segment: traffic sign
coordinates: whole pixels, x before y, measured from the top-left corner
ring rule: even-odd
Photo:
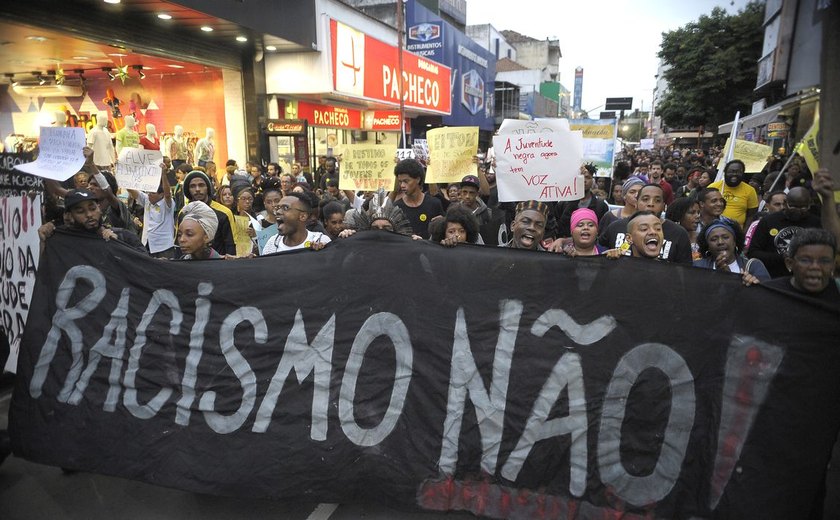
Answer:
[[[633,97],[625,97],[623,98],[606,98],[605,110],[628,110],[632,108]]]

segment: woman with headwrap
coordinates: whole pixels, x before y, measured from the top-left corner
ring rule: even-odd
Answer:
[[[703,258],[694,262],[694,266],[718,271],[741,274],[745,285],[749,285],[769,280],[770,276],[765,266],[761,261],[754,259],[749,260],[742,254],[744,235],[738,223],[726,217],[720,217],[703,227],[698,238],[698,245]]]
[[[218,218],[215,211],[203,202],[193,200],[182,209],[182,220],[178,229],[177,240],[182,253],[181,260],[208,259],[222,258],[220,254],[211,247],[212,240],[216,233],[218,226]]]

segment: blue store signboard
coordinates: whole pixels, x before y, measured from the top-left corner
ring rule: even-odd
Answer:
[[[452,113],[448,116],[443,116],[443,124],[451,126],[477,126],[483,130],[494,131],[494,86],[496,62],[495,56],[470,39],[470,38],[414,0],[409,0],[406,4],[406,49],[414,53],[443,64],[452,69]]]

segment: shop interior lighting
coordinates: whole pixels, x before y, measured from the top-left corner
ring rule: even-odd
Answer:
[[[170,20],[172,19],[172,15],[165,13],[161,13],[157,14],[157,17],[162,20]]]
[[[264,48],[268,51],[276,51],[277,49],[277,47],[272,45],[269,45]]]
[[[30,40],[38,42],[42,42],[47,41],[48,38],[47,38],[43,36],[34,35],[30,36],[27,36],[27,39]]]
[[[212,27],[208,26],[202,26],[200,29],[205,32],[212,32],[214,29]]]
[[[122,1],[120,0],[104,0],[105,3],[112,4],[118,4]]]
[[[143,65],[135,65],[131,67],[133,69],[137,71],[138,71],[138,76],[140,80],[145,79],[146,75],[143,71],[144,67]]]
[[[246,42],[248,41],[247,37],[243,36],[237,36],[236,39],[236,41],[241,42]]]

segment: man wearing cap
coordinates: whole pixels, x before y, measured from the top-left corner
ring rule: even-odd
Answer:
[[[558,223],[557,236],[562,237],[571,237],[571,228],[570,224],[571,214],[576,210],[582,208],[587,208],[593,211],[597,215],[596,225],[609,210],[609,207],[606,202],[591,193],[594,175],[598,169],[593,164],[589,163],[581,167],[581,173],[584,178],[584,193],[582,198],[577,201],[570,201],[562,203],[558,203],[555,209],[555,213]]]
[[[460,206],[469,211],[478,221],[481,231],[485,231],[485,229],[491,220],[492,214],[491,210],[479,196],[481,185],[481,181],[478,176],[472,175],[466,175],[462,180],[460,184],[459,191],[458,202],[454,204],[450,205],[450,207]],[[487,242],[482,232],[483,242]]]
[[[65,229],[81,233],[100,236],[106,240],[115,238],[140,251],[146,253],[146,250],[135,233],[119,228],[104,227],[102,212],[99,199],[93,192],[86,190],[69,190],[64,197],[65,209],[64,217],[66,224],[57,227],[61,229]],[[40,227],[38,233],[43,245],[43,241],[52,235],[56,227],[51,221]]]
[[[204,172],[193,170],[184,178],[184,195],[190,201],[200,201],[208,205],[216,212],[218,219],[218,227],[212,242],[212,248],[222,255],[236,255],[236,245],[234,234],[238,234],[238,228],[234,224],[234,218],[230,210],[213,199],[213,184]],[[179,223],[183,214],[179,214]]]
[[[505,244],[499,246],[503,247],[541,251],[545,251],[541,244],[545,231],[548,214],[548,207],[545,203],[533,200],[517,203],[515,216],[511,225],[511,231],[512,237],[510,241]]]

